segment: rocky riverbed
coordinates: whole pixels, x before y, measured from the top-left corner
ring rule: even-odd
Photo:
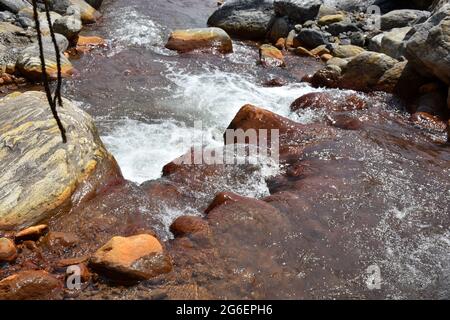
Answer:
[[[25,0],[0,1],[0,62],[2,66],[0,119],[0,299],[402,299],[450,299],[450,179],[449,114],[450,5],[449,1],[328,0],[207,0],[112,0],[108,1],[50,0],[52,21],[61,52],[55,53],[44,27],[47,74],[54,79],[56,53],[63,59],[64,106],[59,113],[68,133],[68,144],[63,144],[39,82],[41,75],[30,3]],[[224,138],[225,129],[279,129],[279,163],[266,159],[255,164],[184,164],[177,160],[191,159],[198,148],[206,154],[229,153]],[[372,270],[379,274],[374,286]],[[193,125],[201,119],[203,127]]]

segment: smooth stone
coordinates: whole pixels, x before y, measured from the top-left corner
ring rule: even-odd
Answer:
[[[231,53],[233,49],[232,41],[229,35],[223,30],[219,28],[211,27],[213,28],[204,28],[181,30],[176,30],[171,33],[168,41],[165,47],[171,50],[175,50],[182,53],[198,50],[216,50],[221,53]]]

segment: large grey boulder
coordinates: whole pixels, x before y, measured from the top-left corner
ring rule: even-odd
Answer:
[[[405,27],[403,28],[395,28],[388,32],[386,32],[382,38],[380,52],[384,53],[396,59],[401,58],[404,54],[406,43],[404,40],[406,36],[412,28],[410,27]]]
[[[216,10],[208,20],[208,26],[224,29],[229,34],[246,39],[264,39],[270,27],[274,16],[273,4],[273,0],[233,0],[225,2],[218,10]]]
[[[320,0],[275,0],[274,5],[275,13],[279,16],[287,16],[295,23],[301,24],[309,20],[314,20],[318,15],[321,6],[323,2]]]
[[[430,12],[426,11],[415,10],[407,9],[401,10],[395,10],[387,13],[381,16],[381,30],[389,30],[395,28],[400,28],[414,25],[415,24],[423,22],[430,17]]]
[[[72,15],[68,16],[64,16],[58,19],[53,23],[53,27],[55,32],[63,35],[68,39],[70,40],[74,40],[82,29],[82,23],[80,17],[76,15]]]
[[[68,100],[64,99],[64,107],[59,109],[60,117],[67,131],[68,143],[63,144],[55,121],[50,110],[45,93],[32,91],[22,93],[13,93],[0,100],[0,134],[2,141],[0,148],[0,172],[0,229],[13,229],[30,226],[56,214],[64,212],[74,199],[70,199],[78,187],[88,188],[83,192],[92,192],[96,182],[92,181],[86,185],[81,185],[86,179],[90,179],[97,169],[103,165],[112,166],[117,166],[113,158],[104,147],[99,137],[92,118]]]
[[[10,11],[14,13],[18,13],[21,10],[28,7],[31,7],[31,4],[25,0],[0,0],[0,10],[6,10]]]
[[[440,79],[450,85],[450,4],[446,4],[437,11],[424,23],[415,27],[406,45],[406,50],[405,54],[407,58],[415,67],[417,71],[424,75],[432,75]]]

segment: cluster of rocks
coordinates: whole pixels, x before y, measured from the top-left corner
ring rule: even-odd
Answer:
[[[448,40],[450,36],[447,26],[450,14],[450,4],[446,1],[335,1],[333,6],[325,5],[322,0],[232,0],[223,2],[207,21],[210,28],[190,30],[177,30],[171,36],[166,47],[183,52],[197,50],[204,51],[214,49],[222,53],[232,52],[232,42],[229,35],[242,39],[250,39],[264,42],[260,48],[260,63],[265,66],[274,67],[286,67],[284,56],[290,54],[320,59],[327,65],[315,74],[304,79],[314,86],[357,90],[365,92],[380,91],[396,94],[407,101],[413,120],[419,119],[437,127],[446,126],[450,112],[450,100],[449,91],[450,77]],[[367,12],[372,5],[377,5],[381,14],[377,15]]]
[[[36,30],[34,24],[34,15],[31,1],[25,0],[1,0],[0,6],[0,85],[10,85],[14,87],[27,81],[41,81],[42,74]],[[57,74],[56,58],[58,54],[61,62],[63,76],[67,77],[73,74],[74,69],[69,59],[69,54],[65,51],[70,47],[76,47],[79,40],[84,38],[78,36],[83,25],[96,22],[102,15],[97,10],[103,1],[87,0],[52,0],[48,2],[50,10],[50,20],[55,33],[59,52],[56,52],[50,36],[50,29],[42,1],[38,2],[40,11],[38,12],[41,32],[43,36],[45,62],[48,76],[53,80]]]

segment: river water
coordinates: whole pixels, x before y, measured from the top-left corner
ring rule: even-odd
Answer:
[[[204,27],[208,17],[217,6],[214,0],[115,0],[105,2],[103,8],[104,20],[82,32],[86,34],[98,35],[108,40],[108,48],[94,51],[74,63],[80,74],[66,83],[64,92],[95,118],[103,140],[118,161],[126,179],[138,183],[159,178],[164,165],[188,151],[194,142],[214,147],[223,145],[222,134],[241,106],[251,103],[303,123],[313,122],[321,117],[318,111],[307,110],[299,115],[290,114],[289,106],[294,100],[306,93],[319,91],[299,82],[303,75],[314,68],[315,62],[298,59],[286,70],[266,70],[256,65],[257,52],[255,43],[234,42],[234,53],[226,56],[189,54],[179,55],[163,48],[170,30],[177,28]],[[342,190],[321,194],[311,200],[314,214],[322,214],[321,219],[330,218],[327,223],[341,225],[341,232],[348,232],[349,247],[360,253],[368,261],[367,242],[379,240],[372,258],[387,271],[391,286],[382,296],[391,298],[420,297],[422,291],[426,297],[449,297],[450,275],[450,186],[450,150],[443,143],[444,135],[422,131],[412,126],[408,132],[402,124],[407,122],[407,114],[398,110],[399,104],[388,99],[377,107],[380,113],[361,116],[381,121],[367,132],[343,134],[325,150],[311,150],[305,156],[305,160],[317,159],[321,161],[347,159],[337,171],[343,176]],[[235,190],[244,195],[261,197],[284,189],[267,185],[265,179],[246,182]],[[343,288],[329,289],[337,295],[324,294],[324,288],[332,285],[324,281],[316,288],[325,297],[353,296]],[[281,87],[265,87],[264,82],[273,78],[281,78],[288,84]],[[274,175],[276,170],[262,172],[263,179]],[[194,128],[194,120],[203,122],[203,128]],[[323,172],[331,168],[321,164]]]

